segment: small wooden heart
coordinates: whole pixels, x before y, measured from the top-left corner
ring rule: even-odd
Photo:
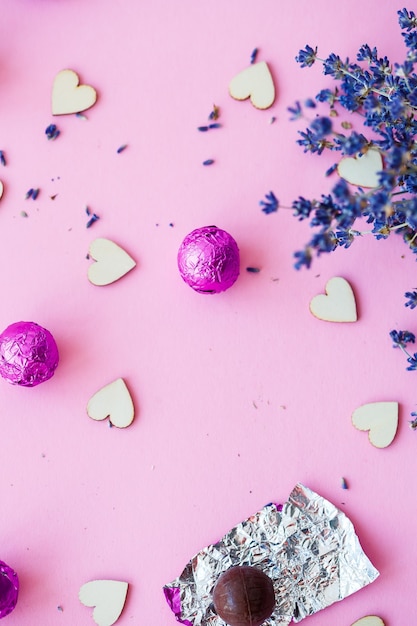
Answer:
[[[379,617],[373,615],[369,615],[358,620],[353,623],[352,626],[385,626],[383,620]]]
[[[4,191],[4,186],[1,180],[0,183],[0,199],[2,198]]]
[[[341,322],[357,322],[357,315],[356,304],[353,291],[347,280],[341,277],[333,277],[327,283],[325,289],[327,295],[321,294],[314,296],[310,303],[310,310],[315,317],[324,321]]]
[[[134,268],[137,264],[128,253],[115,243],[110,240],[103,238],[98,238],[91,243],[89,250],[89,255],[95,262],[88,267],[88,278],[91,283],[98,286],[102,286],[110,284],[118,280]]]
[[[229,93],[234,99],[243,100],[250,98],[252,105],[259,109],[267,109],[274,103],[275,97],[275,88],[272,76],[266,61],[250,65],[232,79],[229,85]]]
[[[337,168],[339,176],[348,182],[359,187],[370,188],[375,188],[379,186],[378,173],[383,170],[383,163],[381,153],[375,149],[370,149],[361,156],[353,157],[343,157],[339,163]]]
[[[105,386],[95,393],[90,399],[87,405],[87,414],[93,419],[99,421],[109,418],[111,424],[120,428],[125,428],[131,424],[134,418],[134,407],[132,399],[124,380],[120,378]]]
[[[384,448],[389,446],[395,438],[398,426],[398,410],[399,412],[398,402],[375,402],[363,405],[357,408],[352,415],[352,423],[358,430],[365,431],[369,431],[369,440],[371,444],[378,448]]]
[[[92,86],[79,84],[80,80],[78,75],[72,70],[66,69],[59,72],[54,79],[52,91],[52,115],[60,115],[78,113],[87,109],[95,104],[97,97],[96,91]]]
[[[93,619],[98,626],[112,626],[119,618],[123,609],[126,599],[128,588],[128,583],[119,581],[109,580],[94,580],[85,584],[80,588],[79,595],[79,599],[82,604],[88,607],[95,607],[93,613]]]

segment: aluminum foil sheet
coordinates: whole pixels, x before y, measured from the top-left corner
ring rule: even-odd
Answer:
[[[265,626],[287,625],[292,621],[297,622],[352,594],[375,580],[379,574],[362,550],[353,526],[344,513],[322,497],[301,484],[297,484],[284,505],[270,504],[229,531],[218,543],[206,547],[193,557],[179,577],[164,587],[165,596],[178,621],[188,626],[224,626],[223,620],[216,614],[212,600],[212,592],[219,576],[231,566],[249,565],[259,567],[273,580],[276,599],[276,607],[271,617],[265,621]]]

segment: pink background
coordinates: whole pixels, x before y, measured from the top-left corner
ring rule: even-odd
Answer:
[[[5,192],[0,204],[1,329],[18,320],[34,320],[50,329],[59,346],[62,359],[54,379],[34,389],[17,388],[0,381],[1,411],[0,558],[14,567],[21,579],[21,596],[7,626],[93,625],[91,610],[78,603],[79,586],[95,578],[114,578],[130,582],[127,604],[118,624],[175,624],[162,592],[163,585],[176,577],[193,554],[270,501],[284,501],[299,480],[343,509],[354,523],[365,552],[380,571],[380,579],[357,594],[308,619],[310,626],[348,626],[366,614],[379,614],[388,626],[416,623],[415,566],[417,559],[415,520],[416,436],[406,423],[417,404],[416,373],[405,371],[405,358],[392,348],[388,333],[393,328],[417,331],[416,313],[404,308],[403,292],[417,287],[415,258],[397,236],[381,243],[365,236],[349,249],[318,259],[310,271],[295,272],[292,255],[310,236],[309,228],[284,210],[266,217],[257,203],[271,189],[287,207],[298,195],[315,196],[335,183],[322,175],[333,159],[306,156],[296,144],[298,124],[289,122],[286,107],[333,84],[318,67],[302,71],[293,58],[304,44],[318,45],[323,57],[333,51],[351,58],[365,41],[399,63],[405,57],[394,3],[358,0],[331,3],[327,0],[227,0],[2,0],[0,27],[0,148],[5,151],[8,166],[0,169]],[[214,296],[195,294],[177,275],[176,252],[185,234],[208,223],[224,228],[236,238],[241,251],[241,277],[230,291]],[[274,74],[278,95],[272,110],[260,111],[227,95],[229,80],[247,65],[255,46]],[[132,426],[123,431],[88,419],[85,406],[92,393],[120,376],[127,381],[138,411]],[[137,268],[113,286],[95,287],[88,282],[86,252],[95,237],[108,237],[123,246],[138,262]],[[394,443],[384,451],[376,449],[351,424],[351,412],[362,403],[396,399],[400,404],[400,426]],[[84,121],[73,116],[51,117],[50,100],[54,75],[69,67],[98,90],[99,99]],[[356,324],[335,324],[319,321],[309,313],[309,302],[335,274],[346,277],[354,287],[360,318]],[[214,102],[221,108],[221,129],[203,134],[195,129],[205,122]],[[62,132],[57,141],[47,142],[43,130],[54,121]],[[102,218],[87,231],[85,204]],[[30,186],[42,189],[36,202],[23,199]],[[248,264],[262,268],[258,275],[245,272]],[[200,165],[208,157],[217,161],[210,168]],[[348,481],[349,491],[340,489],[341,475]]]

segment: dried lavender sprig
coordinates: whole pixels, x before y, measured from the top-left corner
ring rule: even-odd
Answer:
[[[401,64],[391,64],[386,57],[379,57],[376,49],[366,44],[360,47],[355,63],[333,53],[321,60],[316,49],[308,45],[298,53],[296,60],[303,67],[309,67],[319,60],[323,63],[324,73],[339,82],[334,89],[321,89],[315,98],[306,100],[305,106],[311,110],[313,104],[327,104],[330,110],[328,116],[317,116],[301,134],[297,143],[306,151],[319,154],[326,150],[339,151],[342,155],[353,156],[363,154],[371,148],[380,150],[384,165],[378,176],[378,186],[370,190],[355,188],[342,181],[336,184],[331,193],[316,199],[308,200],[302,197],[293,202],[294,214],[299,219],[309,218],[311,226],[318,229],[304,249],[295,254],[297,268],[310,266],[314,253],[330,252],[340,246],[348,248],[361,232],[354,228],[355,219],[363,217],[372,225],[372,234],[378,239],[385,239],[393,232],[398,232],[413,253],[417,253],[417,76],[413,68],[417,58],[417,20],[414,13],[405,9],[398,11],[399,21],[407,51],[406,60]],[[371,129],[373,137],[369,138],[353,129],[351,123],[341,123],[340,129],[333,124],[337,106],[351,113],[356,113],[366,129]],[[305,117],[302,105],[297,101],[289,110],[293,120]],[[333,165],[325,174],[329,175],[336,170]]]

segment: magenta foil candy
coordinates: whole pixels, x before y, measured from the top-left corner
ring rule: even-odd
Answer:
[[[48,330],[33,322],[17,322],[7,327],[0,335],[0,374],[8,383],[24,386],[32,387],[44,382],[53,376],[59,361],[59,355],[56,343],[52,335]]]
[[[240,268],[239,250],[236,242],[231,235],[215,226],[209,226],[195,229],[185,237],[178,251],[178,267],[183,280],[196,291],[200,293],[212,294],[224,291],[232,286],[238,277]]]
[[[11,613],[15,607],[18,599],[19,583],[17,575],[7,564],[0,560],[0,619]]]

